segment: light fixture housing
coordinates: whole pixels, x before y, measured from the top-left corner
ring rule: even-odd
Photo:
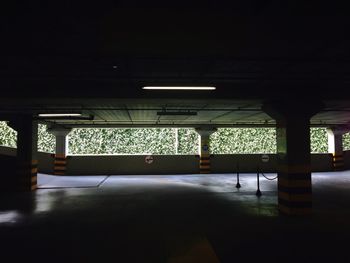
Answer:
[[[82,116],[82,114],[80,113],[41,113],[37,115],[40,117],[53,117],[51,118],[56,117],[75,117]]]
[[[163,116],[174,116],[178,115],[185,116],[192,116],[197,115],[197,112],[191,111],[160,111],[156,113],[158,114],[156,115]]]
[[[203,91],[216,90],[216,87],[210,86],[197,86],[199,87],[193,86],[194,87],[188,86],[145,86],[141,89],[148,90],[186,90],[199,91]]]
[[[81,113],[74,112],[76,113],[63,112],[59,113],[57,112],[55,113],[39,113],[35,119],[42,120],[93,120],[95,116],[91,115],[84,115]]]

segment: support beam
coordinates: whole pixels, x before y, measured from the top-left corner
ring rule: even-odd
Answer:
[[[13,187],[12,185],[13,190],[22,191],[34,191],[37,187],[37,173],[38,169],[37,150],[38,128],[38,123],[32,119],[32,115],[18,115],[9,122],[9,126],[17,131],[17,145],[16,166],[16,170],[12,181]]]
[[[332,160],[333,168],[335,171],[339,171],[344,170],[343,148],[343,145],[342,138],[345,133],[349,132],[349,128],[348,128],[344,126],[335,126],[327,128],[328,140],[328,152],[332,154]]]
[[[208,127],[206,128],[197,128],[196,131],[200,136],[199,147],[200,158],[199,163],[200,173],[203,174],[208,174],[211,172],[210,167],[210,150],[209,145],[210,135],[216,131],[217,131],[217,129],[212,127]]]
[[[65,175],[66,173],[67,160],[68,146],[68,139],[67,135],[70,133],[71,129],[64,128],[58,127],[49,127],[48,132],[54,135],[56,140],[56,143],[54,159],[54,174],[57,175]]]
[[[312,195],[311,172],[310,134],[310,118],[323,108],[323,104],[319,102],[297,101],[288,101],[283,101],[269,102],[264,104],[263,109],[266,113],[276,120],[277,146],[277,154],[278,164],[277,168],[278,176],[278,205],[280,212],[289,215],[306,215],[312,213]]]

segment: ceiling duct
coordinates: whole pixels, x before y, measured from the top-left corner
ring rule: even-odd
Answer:
[[[174,116],[178,115],[183,116],[193,116],[197,115],[197,112],[191,111],[159,111],[158,110],[157,115],[162,116]]]

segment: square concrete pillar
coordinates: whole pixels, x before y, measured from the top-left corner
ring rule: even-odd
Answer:
[[[296,103],[288,101],[280,101],[276,102],[265,103],[263,110],[276,120],[277,148],[277,158],[278,164],[277,168],[278,176],[278,207],[281,213],[289,215],[306,215],[311,213],[312,209],[311,153],[310,146],[310,118],[322,108],[323,104],[319,102],[299,101]]]
[[[69,134],[71,130],[70,128],[56,127],[50,127],[47,131],[55,136],[56,143],[54,159],[54,174],[57,175],[65,175],[66,173],[67,162],[68,144],[68,134]]]
[[[200,159],[199,162],[200,173],[203,174],[208,174],[211,172],[210,167],[210,149],[209,145],[210,135],[216,131],[217,131],[217,129],[212,127],[207,128],[207,127],[203,128],[196,128],[196,132],[200,135],[199,148]]]
[[[331,127],[327,128],[328,142],[328,152],[332,154],[332,158],[333,170],[335,171],[339,171],[344,170],[343,146],[342,136],[350,130],[346,127],[338,126],[333,126],[335,127]]]
[[[17,145],[16,166],[16,170],[14,174],[13,187],[14,190],[25,191],[31,191],[37,189],[37,174],[38,168],[37,151],[38,129],[38,122],[33,120],[31,115],[23,115],[21,116],[17,116],[10,121],[9,125],[17,131]]]

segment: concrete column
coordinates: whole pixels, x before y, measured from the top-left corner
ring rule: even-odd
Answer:
[[[54,174],[57,175],[65,175],[66,173],[67,160],[68,146],[68,139],[67,135],[70,133],[71,129],[64,128],[58,127],[51,127],[48,129],[48,133],[49,132],[55,136],[56,141],[56,145],[54,158]]]
[[[328,140],[328,152],[332,154],[332,158],[333,168],[336,171],[344,170],[343,148],[342,138],[343,134],[347,133],[350,130],[345,127],[342,127],[338,126],[336,127],[331,127],[327,128]]]
[[[278,176],[278,207],[281,212],[288,215],[306,215],[312,213],[312,195],[311,172],[310,133],[310,118],[315,114],[323,107],[323,103],[303,101],[298,100],[293,102],[289,101],[281,101],[265,103],[263,109],[266,113],[276,120],[277,146],[277,156],[278,164],[277,168]]]
[[[211,172],[210,169],[210,154],[209,143],[210,135],[216,131],[218,129],[210,127],[212,128],[197,128],[196,131],[200,136],[199,149],[200,158],[199,163],[200,173],[203,174],[208,174]]]
[[[9,122],[9,126],[17,131],[17,141],[16,170],[12,181],[13,187],[12,185],[13,190],[24,191],[34,191],[37,187],[37,170],[38,165],[37,154],[38,122],[33,120],[31,115],[23,115],[21,116],[17,116]]]

